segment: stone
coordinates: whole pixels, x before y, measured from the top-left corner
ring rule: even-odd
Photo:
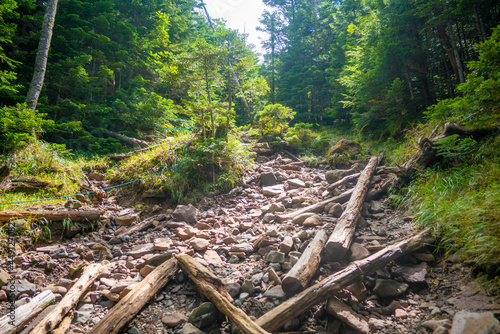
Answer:
[[[279,248],[280,252],[287,254],[289,253],[293,246],[293,238],[290,236],[285,236],[285,237],[281,243],[280,242]]]
[[[297,216],[293,218],[292,222],[293,224],[302,225],[303,222],[308,218],[314,215],[315,215],[315,213],[309,212],[308,213],[304,213]]]
[[[336,218],[340,218],[344,210],[341,204],[337,203],[334,203],[331,207],[328,212],[328,215]]]
[[[305,188],[305,183],[301,180],[296,178],[294,179],[290,179],[286,181],[286,182],[290,188],[290,189]]]
[[[266,223],[268,223],[275,219],[276,216],[272,213],[266,213],[263,218],[263,221]]]
[[[29,296],[33,296],[36,291],[36,285],[24,279],[20,279],[22,280],[15,280],[14,285],[15,283],[16,290],[15,288],[16,296],[18,297],[23,294],[27,294]]]
[[[113,293],[109,290],[106,289],[101,291],[101,294],[108,299],[114,302],[118,302],[120,299],[119,294],[117,293]]]
[[[267,290],[264,294],[265,297],[272,298],[280,299],[285,297],[286,295],[284,291],[283,290],[281,285],[277,285]]]
[[[94,305],[92,304],[83,304],[83,305],[79,307],[77,311],[75,311],[75,317],[74,321],[81,323],[85,323],[91,319],[92,315],[93,310],[94,312]]]
[[[276,283],[276,285],[281,285],[282,282],[278,275],[274,269],[275,268],[269,267],[268,271],[268,275],[269,279]]]
[[[283,327],[286,332],[289,332],[299,330],[301,324],[299,319],[297,318],[294,319],[289,321],[285,323],[285,324]]]
[[[203,334],[203,332],[199,329],[193,325],[189,323],[186,323],[183,327],[178,333],[179,334]]]
[[[9,300],[8,299],[7,295],[5,290],[0,290],[0,302],[5,301]]]
[[[275,251],[270,251],[266,256],[266,261],[273,263],[283,263],[285,258],[285,254],[283,252]]]
[[[12,279],[11,275],[10,275],[6,272],[2,270],[0,270],[0,288],[5,285]]]
[[[320,215],[314,214],[303,221],[302,226],[307,227],[313,227],[322,225],[322,219]]]
[[[202,251],[206,249],[207,249],[210,244],[208,240],[200,238],[194,238],[194,239],[190,241],[191,248],[192,247],[197,251]]]
[[[187,316],[181,313],[175,313],[173,314],[164,316],[161,320],[166,326],[171,327],[176,327],[187,322],[188,320]]]
[[[138,265],[136,269],[142,269],[145,265],[150,265],[155,267],[160,265],[166,261],[172,258],[172,256],[173,256],[171,252],[167,252],[160,254],[156,254],[147,259],[142,265]],[[151,255],[153,254],[149,254],[147,255]]]
[[[223,261],[217,252],[213,250],[206,250],[204,254],[203,255],[204,260],[208,263],[211,264],[223,264]]]
[[[284,212],[286,210],[284,205],[281,203],[274,203],[270,205],[269,211],[272,213],[280,212]]]
[[[338,180],[338,175],[337,177],[333,171],[327,171],[324,176],[325,176],[326,181],[330,184],[333,183]]]
[[[140,271],[141,276],[144,277],[145,277],[155,269],[155,267],[150,265],[147,265],[143,267]]]
[[[72,209],[78,209],[83,206],[83,203],[78,200],[74,199],[69,199],[64,205],[65,208]]]
[[[148,243],[144,244],[140,244],[133,247],[131,251],[130,249],[129,255],[136,259],[141,257],[147,254],[154,252],[154,244],[152,243]]]
[[[375,330],[379,330],[384,329],[386,325],[384,321],[376,318],[370,318],[368,322],[370,329]]]
[[[206,327],[212,324],[217,321],[219,311],[217,309],[211,302],[204,302],[199,306],[193,309],[189,317],[189,323],[194,324],[200,328]]]
[[[360,260],[365,258],[371,255],[370,251],[369,251],[362,245],[358,243],[353,243],[350,248],[351,253],[350,258],[353,261]]]
[[[155,238],[153,242],[154,250],[163,251],[169,250],[172,245],[173,244],[171,239],[168,237],[165,237],[161,238]]]
[[[464,311],[459,311],[454,316],[450,334],[493,334],[500,333],[500,321],[490,312],[483,312],[479,313]]]
[[[406,292],[407,288],[408,288],[408,284],[404,283],[400,283],[396,281],[388,279],[377,279],[373,292],[377,295],[384,298],[389,297],[396,297],[401,295]]]
[[[231,246],[230,251],[231,252],[237,252],[250,253],[254,251],[254,248],[252,244],[248,243],[242,243],[240,244],[235,244]]]
[[[115,222],[117,226],[127,226],[127,227],[132,225],[137,221],[138,217],[138,215],[136,214],[128,214],[126,215],[115,217]]]
[[[239,284],[235,282],[230,282],[225,284],[226,289],[231,296],[231,297],[236,298],[240,292],[241,288],[240,284]]]
[[[252,295],[254,292],[254,288],[253,284],[251,280],[244,280],[244,281],[241,287],[241,292],[244,292],[250,294],[248,295]]]
[[[420,263],[420,264],[412,266],[403,266],[392,270],[393,273],[402,277],[403,281],[409,283],[426,283],[425,278],[427,274],[428,265],[424,262]]]
[[[395,310],[395,314],[394,314],[396,319],[406,319],[408,317],[408,313],[404,310],[399,308]]]
[[[193,237],[197,233],[193,229],[185,227],[181,227],[176,229],[175,234],[182,240],[187,240]]]
[[[266,196],[278,196],[284,192],[283,184],[282,186],[281,184],[279,185],[271,186],[262,188],[262,194]]]
[[[360,153],[362,149],[360,145],[357,143],[353,141],[345,139],[342,139],[335,145],[329,149],[328,154],[328,155],[339,154],[347,153],[348,155],[353,156]]]
[[[422,326],[428,329],[433,330],[437,329],[439,327],[443,327],[449,329],[451,328],[452,324],[452,322],[448,319],[435,320],[433,319],[434,320],[429,320],[422,323]]]
[[[200,217],[201,216],[199,210],[196,208],[191,204],[187,205],[178,205],[175,210],[172,214],[173,218],[177,220],[178,221],[185,222],[188,224],[195,224]]]
[[[195,227],[199,229],[200,230],[208,230],[212,228],[211,225],[205,222],[198,221],[197,223],[196,221]]]
[[[276,185],[277,179],[274,173],[272,172],[263,172],[265,173],[261,173],[260,177],[261,181],[261,186],[264,187]]]
[[[417,260],[425,262],[433,262],[435,261],[435,257],[430,253],[414,253],[413,255]]]
[[[375,200],[371,201],[368,209],[371,214],[381,213],[384,212],[385,208],[385,207],[380,201],[376,201]]]

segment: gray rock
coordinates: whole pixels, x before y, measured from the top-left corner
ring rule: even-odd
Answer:
[[[248,293],[250,295],[252,295],[254,292],[254,288],[253,284],[251,280],[245,280],[241,288],[241,292]]]
[[[308,213],[304,213],[297,216],[293,218],[292,222],[293,224],[302,225],[303,222],[308,218],[314,215],[315,215],[315,213],[309,212]]]
[[[272,288],[267,290],[264,294],[265,297],[274,298],[280,299],[285,297],[286,295],[281,286],[282,285],[278,285],[273,287]]]
[[[236,298],[238,295],[241,289],[241,285],[235,282],[231,282],[225,284],[226,289],[231,296],[231,297]]]
[[[406,292],[407,288],[408,288],[408,284],[404,283],[400,283],[396,281],[387,279],[377,279],[373,292],[377,295],[384,298],[387,297],[396,297],[401,295]]]
[[[115,218],[115,221],[116,225],[121,226],[131,226],[138,219],[138,215],[136,214],[129,214],[121,216]]]
[[[266,256],[266,261],[273,263],[283,263],[285,258],[285,254],[281,252],[277,251],[270,251]]]
[[[263,221],[266,223],[268,223],[275,219],[276,216],[272,213],[266,213],[263,218]]]
[[[176,327],[187,322],[188,318],[182,313],[175,313],[173,314],[164,316],[161,320],[166,326],[171,327]]]
[[[217,321],[218,316],[219,316],[217,308],[210,302],[206,302],[193,309],[189,317],[189,323],[194,324],[200,328],[206,327]]]
[[[200,213],[198,209],[196,208],[191,204],[187,205],[178,205],[172,215],[177,221],[181,221],[185,222],[189,224],[195,224],[196,222],[200,217]]]
[[[280,212],[284,212],[285,210],[285,206],[281,203],[274,203],[270,206],[269,211],[273,213]]]
[[[395,274],[401,276],[404,281],[408,283],[426,283],[425,278],[427,274],[427,270],[428,266],[425,262],[419,264],[414,266],[405,266],[396,268],[393,272]]]
[[[285,237],[281,243],[280,242],[279,249],[280,251],[286,254],[292,249],[293,245],[293,238],[290,236],[285,236]]]
[[[314,214],[303,221],[302,226],[307,227],[313,227],[322,225],[322,219],[320,215]]]
[[[332,216],[336,218],[340,218],[344,210],[341,204],[337,203],[334,203],[329,210],[328,213],[329,216]]]
[[[189,323],[186,323],[183,327],[178,333],[181,334],[203,334],[203,332],[199,329],[193,325]]]
[[[24,279],[20,279],[22,280],[15,280],[14,285],[15,283],[16,290],[15,288],[16,296],[16,297],[25,293],[30,296],[33,296],[36,291],[36,285]]]
[[[305,188],[305,184],[302,180],[295,178],[297,179],[291,179],[286,181],[287,184],[289,185],[290,189],[303,188]]]
[[[262,187],[267,186],[272,186],[276,184],[277,180],[277,179],[274,173],[272,172],[264,172],[263,174],[262,172],[260,176],[261,180],[261,185]]]
[[[496,319],[492,312],[487,312],[477,313],[465,311],[461,311],[456,313],[454,317],[450,334],[496,334],[500,333],[500,321]]]
[[[381,202],[377,201],[371,201],[370,204],[369,208],[369,212],[373,214],[380,213],[384,212],[385,208],[385,207]]]
[[[92,316],[92,312],[94,311],[94,305],[92,304],[83,304],[75,313],[75,319],[74,321],[81,323],[85,323],[89,320],[90,320]]]
[[[65,208],[73,209],[77,209],[83,206],[82,202],[79,201],[75,199],[69,199],[64,205]]]
[[[207,249],[209,245],[210,244],[208,240],[201,238],[194,238],[194,239],[190,241],[190,245],[197,251],[201,251]]]
[[[370,251],[369,251],[362,245],[358,243],[353,243],[350,248],[351,253],[350,258],[352,261],[360,260],[367,257],[371,255]]]
[[[139,258],[147,254],[154,252],[154,244],[152,243],[145,243],[147,244],[142,244],[134,246],[130,252],[129,251],[129,255],[135,258]]]

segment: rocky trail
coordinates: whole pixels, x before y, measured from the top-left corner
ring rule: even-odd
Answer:
[[[430,233],[419,231],[409,216],[403,216],[392,208],[386,196],[386,190],[398,180],[394,169],[377,166],[381,157],[351,162],[341,168],[309,168],[294,156],[283,153],[257,157],[257,166],[245,176],[245,183],[225,194],[204,198],[194,205],[167,206],[158,203],[145,212],[120,206],[115,198],[103,198],[98,205],[69,200],[65,207],[41,206],[34,211],[59,211],[100,212],[100,223],[61,224],[60,238],[54,230],[51,244],[34,244],[30,238],[16,236],[11,257],[14,264],[8,271],[9,256],[3,257],[0,281],[0,333],[117,333],[236,333],[239,329],[245,333],[500,333],[500,304],[498,296],[487,296],[471,275],[472,267],[460,260],[459,254],[441,258],[434,250]],[[88,175],[94,184],[101,186],[106,182],[98,175]],[[8,323],[14,305],[16,326]],[[339,250],[337,244],[347,244],[346,250]]]

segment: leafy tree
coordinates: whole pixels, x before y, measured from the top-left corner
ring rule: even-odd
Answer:
[[[287,128],[288,124],[288,120],[293,120],[296,113],[290,108],[284,106],[280,104],[274,104],[272,105],[268,105],[262,110],[257,113],[258,122],[260,130],[262,135],[267,134],[278,134],[283,137],[284,132]]]

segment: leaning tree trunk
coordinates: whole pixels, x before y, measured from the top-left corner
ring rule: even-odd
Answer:
[[[27,94],[26,101],[27,105],[33,112],[35,111],[39,96],[43,86],[44,79],[49,51],[51,42],[52,34],[56,13],[58,0],[47,0],[47,6],[43,21],[40,39],[34,67],[34,72],[31,84]]]

